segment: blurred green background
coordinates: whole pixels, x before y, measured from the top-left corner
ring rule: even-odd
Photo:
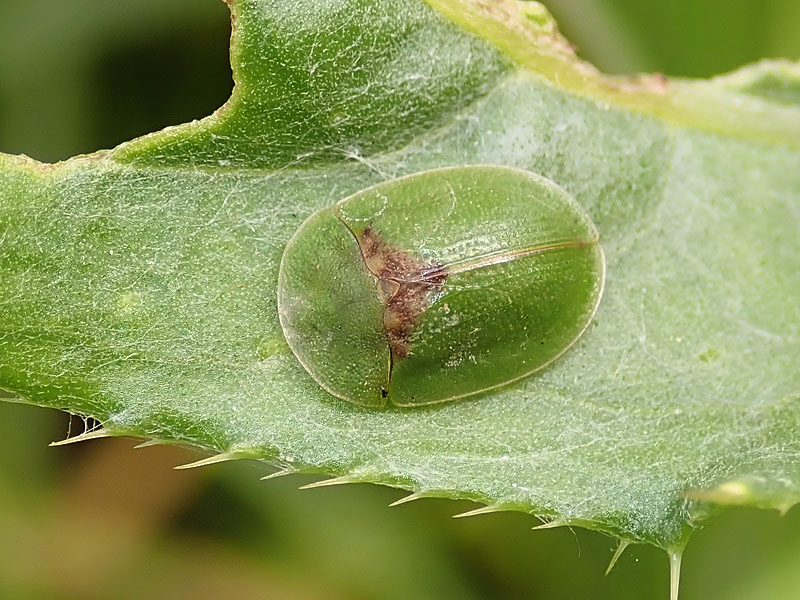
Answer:
[[[616,544],[605,536],[580,530],[529,531],[538,521],[526,515],[506,513],[453,521],[451,515],[474,507],[465,502],[426,500],[388,509],[403,493],[366,484],[301,491],[296,488],[314,478],[295,476],[260,482],[267,469],[259,464],[228,464],[177,473],[170,467],[199,457],[187,449],[155,447],[133,451],[129,440],[104,440],[50,449],[46,444],[84,426],[54,411],[0,402],[0,573],[0,599],[142,598],[431,599],[639,599],[667,597],[667,562],[663,552],[638,545],[627,551],[609,577],[603,574]],[[0,0],[0,150],[50,161],[113,146],[132,137],[209,114],[226,100],[232,87],[227,52],[230,30],[227,7],[218,0],[25,0]],[[582,56],[609,72],[659,71],[674,76],[709,76],[764,57],[800,57],[800,2],[793,0],[556,0],[546,3]],[[797,599],[800,595],[800,508],[780,519],[775,513],[741,509],[724,514],[694,536],[685,557],[682,600]]]

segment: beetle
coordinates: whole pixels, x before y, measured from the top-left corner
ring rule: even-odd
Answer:
[[[587,214],[567,192],[547,178],[522,170],[490,164],[441,168],[404,176],[369,187],[311,215],[287,242],[280,265],[277,298],[280,322],[288,344],[302,366],[320,386],[334,396],[361,406],[422,406],[470,396],[528,376],[552,363],[578,339],[591,321],[600,302],[605,280],[605,260],[597,230]]]

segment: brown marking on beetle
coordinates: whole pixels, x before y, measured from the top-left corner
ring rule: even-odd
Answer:
[[[379,279],[378,288],[380,298],[385,305],[383,324],[393,360],[398,361],[407,357],[411,351],[410,338],[414,328],[418,325],[425,310],[431,305],[433,298],[441,289],[447,277],[446,269],[442,265],[425,262],[406,251],[395,248],[385,242],[373,227],[369,226],[356,236],[367,268]]]

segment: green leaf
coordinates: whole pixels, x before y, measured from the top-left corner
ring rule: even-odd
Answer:
[[[426,495],[475,499],[497,509],[519,510],[676,550],[714,503],[743,503],[784,509],[800,499],[800,252],[800,109],[797,104],[798,64],[766,64],[708,82],[667,81],[660,77],[610,78],[576,59],[538,3],[439,0],[241,0],[234,3],[232,62],[236,86],[232,99],[208,119],[159,132],[108,151],[53,165],[0,155],[0,386],[32,402],[98,418],[109,433],[191,444],[232,457],[256,457],[283,467],[393,485]],[[327,395],[302,368],[284,341],[276,308],[278,267],[286,241],[311,213],[380,181],[441,166],[490,163],[525,169],[558,182],[589,213],[600,234],[608,266],[605,294],[592,326],[574,347],[545,371],[473,399],[421,408],[363,409]]]

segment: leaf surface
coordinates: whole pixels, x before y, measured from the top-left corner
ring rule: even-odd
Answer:
[[[714,502],[788,508],[800,496],[800,201],[800,66],[769,62],[707,82],[667,81],[659,77],[609,78],[576,59],[538,3],[437,0],[240,0],[233,3],[232,63],[236,85],[231,101],[207,119],[146,136],[117,148],[47,166],[22,157],[0,155],[0,386],[33,403],[96,417],[115,435],[133,435],[263,459],[283,467],[393,485],[431,496],[463,497],[674,549]],[[312,212],[378,182],[432,168],[467,164],[499,164],[528,170],[558,182],[590,214],[601,235],[608,268],[605,294],[592,326],[574,347],[544,372],[469,400],[415,409],[363,409],[328,396],[304,371],[284,341],[276,309],[278,266],[287,239]]]

